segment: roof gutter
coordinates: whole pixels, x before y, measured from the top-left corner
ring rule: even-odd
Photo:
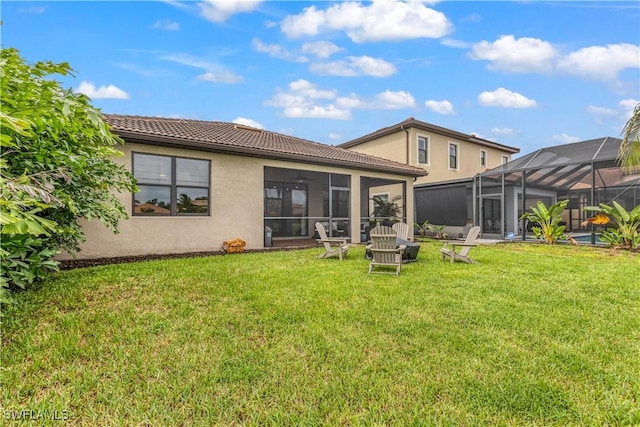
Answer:
[[[240,150],[237,148],[226,144],[214,143],[204,143],[196,141],[178,140],[153,134],[152,139],[146,139],[138,133],[134,132],[112,129],[112,131],[126,141],[140,144],[189,149],[250,157],[263,158],[275,160],[294,160],[301,163],[313,164],[327,166],[338,166],[350,169],[356,169],[382,173],[393,173],[406,176],[417,177],[426,175],[425,171],[418,171],[412,172],[405,169],[395,168],[391,166],[373,166],[357,162],[334,159],[316,158],[304,155],[300,155],[278,152],[270,152],[263,149],[244,147]]]

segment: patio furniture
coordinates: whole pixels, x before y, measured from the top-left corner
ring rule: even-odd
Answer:
[[[315,226],[317,232],[320,238],[315,241],[323,244],[325,249],[325,253],[321,254],[318,258],[326,258],[338,255],[339,260],[342,260],[346,255],[349,248],[346,238],[328,238],[325,228],[322,223],[316,222]]]
[[[369,268],[369,274],[374,273],[387,273],[399,275],[402,264],[402,256],[406,246],[404,245],[397,246],[397,232],[390,227],[384,226],[377,226],[370,232],[371,242],[370,249],[372,256]],[[395,267],[395,273],[383,270],[374,271],[374,267]]]
[[[413,262],[417,261],[417,257],[420,249],[420,243],[412,242],[396,237],[396,247],[405,246],[405,249],[402,255],[402,263],[404,264]],[[365,258],[369,260],[374,259],[371,251],[371,244],[367,244],[365,252]]]
[[[469,252],[472,248],[477,246],[479,246],[475,243],[479,235],[480,231],[480,226],[474,226],[469,231],[465,240],[464,241],[452,240],[443,241],[443,246],[441,249],[443,260],[449,257],[450,263],[454,263],[455,260],[466,262],[471,264],[475,264],[478,262],[468,257]],[[461,248],[459,252],[455,252],[457,247]]]
[[[394,223],[392,227],[396,232],[397,233],[397,237],[406,241],[409,240],[409,228],[408,224],[401,222],[397,222],[399,223]]]

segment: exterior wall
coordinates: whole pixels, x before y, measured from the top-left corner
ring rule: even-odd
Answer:
[[[406,137],[405,132],[398,132],[370,141],[360,144],[348,149],[358,152],[394,161],[405,164],[409,164],[407,160]],[[417,166],[417,162],[414,161],[412,164]]]
[[[502,157],[506,155],[510,159],[511,153],[494,148],[480,145],[411,127],[409,131],[409,146],[407,150],[406,133],[402,130],[389,135],[351,147],[350,150],[423,168],[427,170],[429,174],[416,180],[415,184],[431,183],[436,182],[457,180],[471,177],[503,164]],[[429,141],[428,154],[428,163],[418,163],[418,136],[427,137]],[[458,170],[449,169],[449,142],[458,144]],[[480,166],[480,151],[485,151],[487,155],[486,166]],[[407,162],[407,151],[410,159]]]
[[[80,259],[159,254],[170,254],[221,250],[223,241],[239,237],[247,242],[247,249],[264,248],[264,167],[272,167],[338,173],[351,175],[351,233],[353,243],[359,243],[360,233],[360,178],[364,176],[406,181],[407,189],[412,188],[412,178],[398,175],[264,159],[132,143],[128,143],[120,149],[125,155],[114,159],[131,171],[133,152],[211,160],[210,211],[209,216],[133,216],[133,197],[129,192],[117,195],[131,217],[119,223],[119,234],[114,234],[98,221],[85,221],[82,225],[87,240],[81,245]],[[309,216],[322,211],[322,200],[309,199]],[[408,224],[413,222],[413,191],[407,191]],[[58,259],[71,259],[70,254],[61,254]]]
[[[450,181],[473,177],[477,174],[498,166],[502,164],[502,156],[506,155],[510,158],[510,154],[498,149],[476,144],[412,128],[410,132],[410,164],[416,166],[425,168],[429,172],[428,176],[417,178],[416,184]],[[428,164],[418,164],[418,136],[429,138]],[[458,167],[455,171],[449,168],[449,143],[458,144]],[[480,163],[480,151],[487,151],[487,164],[483,167]]]

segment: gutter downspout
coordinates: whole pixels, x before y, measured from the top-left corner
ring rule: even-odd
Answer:
[[[410,150],[409,131],[406,129],[404,125],[402,125],[401,128],[405,133],[406,135],[406,164],[409,165],[410,165],[410,160],[409,156]]]

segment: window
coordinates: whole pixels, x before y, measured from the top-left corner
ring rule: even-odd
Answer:
[[[134,215],[163,216],[190,215],[209,215],[210,162],[211,161],[149,154],[133,153],[133,173],[137,180],[139,191],[133,195]]]
[[[483,150],[480,150],[480,164],[482,167],[486,167],[487,165],[487,151]]]
[[[449,144],[449,169],[456,170],[458,169],[458,144],[450,143]]]
[[[425,164],[429,164],[428,151],[429,140],[428,137],[420,136],[418,136],[418,163]]]
[[[503,155],[502,158],[502,164],[505,164],[509,162],[509,157],[505,155]]]

